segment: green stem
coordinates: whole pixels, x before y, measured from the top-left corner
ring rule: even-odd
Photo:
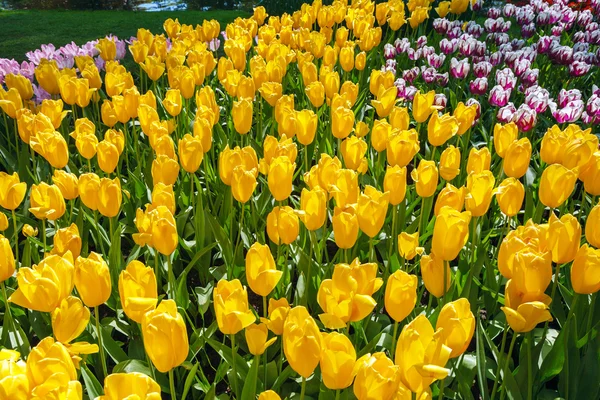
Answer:
[[[393,333],[392,338],[392,344],[390,356],[393,360],[395,357],[395,353],[394,355],[396,344],[396,339],[398,327],[398,321],[394,321]]]
[[[20,348],[22,356],[26,354],[26,349],[23,348],[24,343],[22,343],[17,332],[12,316],[8,299],[7,291],[5,286],[4,281],[0,281],[0,286],[5,303],[5,310],[6,316],[11,322],[10,324],[14,330],[14,336],[18,346]],[[5,325],[4,328],[9,329]]]
[[[498,363],[495,378],[493,387],[492,391],[491,400],[494,400],[496,393],[497,387],[498,387],[501,365],[500,355],[504,354],[509,325],[506,325],[503,335],[501,345],[501,347],[498,359]]]
[[[234,249],[233,257],[232,259],[232,263],[235,264],[235,259],[237,252],[241,239],[243,222],[244,218],[244,205],[242,202],[241,206],[240,215],[239,226],[238,235]],[[232,264],[231,273],[231,278],[228,276],[229,279],[233,279],[233,266]]]
[[[13,224],[14,230],[13,234],[14,238],[15,244],[16,264],[18,268],[19,265],[20,258],[19,255],[19,246],[18,239],[17,220],[15,211],[13,208],[12,213]]]
[[[386,270],[386,279],[388,275],[390,272],[391,274],[391,260],[392,254],[394,250],[396,238],[396,224],[397,210],[397,206],[392,206],[392,223],[390,241],[388,251],[388,267]]]
[[[160,272],[158,260],[158,252],[155,248],[154,251],[154,270],[157,283],[157,286],[160,288],[162,284],[160,278]]]
[[[503,376],[507,376],[505,375],[508,374],[510,360],[516,341],[517,336],[516,332],[513,332],[513,337],[510,344],[509,349],[505,363]],[[504,400],[504,399],[506,395],[506,390],[505,385],[506,379],[503,379],[502,384],[500,389],[501,391],[501,396],[500,400]]]
[[[373,262],[374,258],[374,251],[373,238],[369,238],[369,253],[368,258],[369,256],[369,262]]]
[[[233,378],[232,376],[233,384],[233,388],[231,389],[234,389],[237,396],[238,391],[237,372],[235,358],[235,335],[231,333],[230,337],[231,341],[232,356],[232,360]]]
[[[439,391],[438,400],[442,400],[443,399],[443,395],[445,384],[445,378],[440,381],[440,387]],[[434,148],[435,150],[435,147]]]
[[[175,297],[175,285],[173,271],[171,256],[169,255],[167,256],[166,256],[168,264],[168,289],[169,297],[172,299],[176,298]]]
[[[306,378],[302,377],[301,392],[300,396],[300,400],[304,400],[305,395],[306,383]]]
[[[42,256],[44,257],[46,252],[46,228],[45,219],[46,218],[42,219],[42,229],[43,247],[43,252]]]
[[[587,321],[586,334],[590,333],[594,312],[596,299],[597,297],[597,292],[596,292],[591,295],[591,303],[589,309],[588,317]],[[585,347],[586,349],[587,347],[587,343]],[[588,337],[588,341],[589,343],[589,339]]]
[[[106,361],[104,351],[103,342],[100,325],[99,311],[98,306],[94,307],[95,320],[96,330],[98,338],[99,353],[102,366],[103,374],[104,378],[108,376]]]
[[[176,392],[175,392],[173,368],[168,372],[170,389],[171,398],[172,400],[176,400],[177,398]]]
[[[335,400],[339,400],[340,398],[340,390],[338,390],[340,389],[336,390]]]
[[[533,396],[533,384],[532,361],[532,356],[531,351],[533,344],[533,333],[531,330],[528,335],[527,346],[527,353],[528,375],[528,400],[532,400]],[[568,366],[568,359],[566,363]],[[568,391],[567,393],[567,400],[568,398]]]

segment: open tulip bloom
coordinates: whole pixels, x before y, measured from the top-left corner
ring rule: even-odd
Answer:
[[[81,45],[46,46],[26,54],[27,62],[0,59],[0,312],[3,322],[0,344],[0,399],[96,399],[224,398],[271,400],[290,398],[382,400],[443,398],[600,399],[597,381],[600,272],[600,88],[600,1],[527,1],[483,4],[483,0],[314,1],[278,14],[269,1],[227,24],[209,19],[190,25],[169,17],[160,33],[141,28],[127,41],[110,35]]]

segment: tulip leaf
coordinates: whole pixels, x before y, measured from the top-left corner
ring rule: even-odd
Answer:
[[[486,374],[486,367],[485,346],[483,337],[485,330],[482,324],[478,312],[477,316],[478,323],[476,331],[476,355],[477,377],[478,384],[482,399],[485,400],[489,398]]]
[[[200,364],[196,362],[190,371],[187,376],[184,384],[184,388],[183,392],[181,396],[182,399],[186,399],[189,391],[193,383],[195,378]]]
[[[196,287],[194,290],[197,296],[198,304],[198,309],[202,315],[207,311],[210,305],[210,301],[212,292],[214,287],[214,282],[209,282],[206,287]]]
[[[120,345],[113,339],[111,335],[111,331],[110,327],[102,327],[101,331],[103,342],[104,348],[114,361],[116,363],[120,363],[128,360],[129,357],[127,355],[122,349]],[[132,359],[128,361],[133,361]]]
[[[271,389],[277,392],[281,386],[291,375],[295,373],[289,364],[282,372],[283,373],[279,374],[273,385]]]
[[[540,368],[540,375],[539,380],[541,385],[553,377],[557,375],[562,371],[565,358],[564,346],[565,336],[568,332],[568,330],[562,330],[552,345],[549,352],[545,357]]]
[[[244,381],[244,385],[242,390],[241,399],[254,399],[256,396],[256,390],[258,379],[259,366],[260,362],[260,357],[255,356],[250,367],[248,375]]]
[[[229,366],[233,365],[232,352],[230,347],[226,346],[219,342],[211,338],[207,338],[206,341],[221,357]],[[243,380],[247,377],[249,368],[247,363],[241,357],[236,354],[235,360],[236,364],[237,372]]]
[[[209,210],[205,210],[205,218],[209,223],[213,232],[217,244],[221,250],[221,254],[226,264],[227,265],[231,265],[233,261],[233,255],[232,244],[224,230],[214,216],[210,214]]]
[[[95,399],[103,394],[103,390],[102,386],[96,377],[88,368],[86,364],[82,362],[80,365],[80,369],[82,377],[84,381],[86,390],[90,399]]]

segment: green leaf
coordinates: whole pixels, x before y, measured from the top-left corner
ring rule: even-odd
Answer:
[[[292,368],[288,365],[277,378],[274,384],[273,385],[272,390],[277,392],[281,386],[291,375],[295,373]]]
[[[211,338],[207,338],[206,341],[221,357],[229,366],[233,366],[232,352],[231,348]],[[237,372],[240,376],[242,380],[246,379],[249,369],[248,365],[241,357],[236,354],[235,360],[236,364]]]
[[[198,310],[202,315],[209,309],[210,305],[211,295],[215,284],[211,281],[207,285],[206,287],[196,287],[194,290],[197,296],[198,304]]]
[[[102,327],[100,330],[102,335],[103,343],[105,349],[114,361],[116,363],[120,363],[125,361],[129,358],[126,353],[122,350],[121,346],[112,338],[111,333],[112,329],[109,327]]]
[[[242,390],[241,399],[254,399],[256,396],[256,389],[258,378],[258,374],[260,361],[260,357],[255,356],[252,362],[249,372],[248,377],[244,381],[244,385]]]
[[[486,374],[486,368],[485,345],[483,336],[484,332],[484,328],[482,324],[478,312],[478,323],[476,331],[476,341],[477,379],[479,387],[480,392],[483,400],[489,398]]]
[[[559,334],[543,361],[539,371],[540,375],[540,384],[545,383],[553,377],[557,375],[562,371],[565,358],[564,344],[566,335],[568,334],[568,330],[562,330]]]
[[[217,243],[221,251],[222,256],[224,260],[227,265],[231,265],[233,261],[232,256],[233,254],[232,245],[227,235],[224,230],[214,216],[209,213],[208,210],[205,210],[205,219],[209,222]]]
[[[199,367],[199,363],[198,362],[194,364],[194,365],[188,374],[185,381],[184,388],[181,398],[186,399],[189,391],[194,381],[197,371]]]
[[[140,360],[134,359],[130,359],[119,363],[113,369],[112,373],[127,373],[136,372],[144,374],[148,376],[152,376],[151,371],[148,365],[144,362]]]
[[[90,399],[95,399],[103,394],[103,388],[102,386],[94,374],[90,372],[86,364],[82,362],[80,365],[81,367],[81,371],[82,377],[84,381],[86,390]]]

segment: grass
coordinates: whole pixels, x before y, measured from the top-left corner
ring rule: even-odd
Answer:
[[[135,35],[138,28],[148,28],[154,33],[163,33],[162,23],[169,18],[178,18],[181,23],[190,24],[199,24],[205,19],[215,19],[219,21],[223,31],[226,24],[232,21],[238,16],[246,16],[238,11],[178,11],[168,12],[102,11],[41,11],[28,10],[24,11],[0,11],[0,58],[13,58],[20,62],[26,59],[25,53],[38,48],[43,44],[52,43],[58,48],[73,41],[79,45],[110,34],[116,35],[120,38],[125,39]]]

